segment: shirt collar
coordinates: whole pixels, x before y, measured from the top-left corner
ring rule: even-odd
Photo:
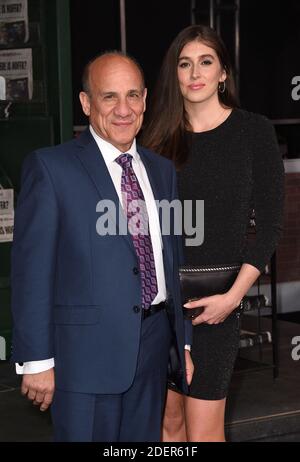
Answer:
[[[108,166],[116,160],[122,152],[110,143],[99,136],[90,124],[89,129],[99,148],[106,164]],[[138,161],[140,158],[136,148],[136,139],[134,139],[130,148],[126,152],[132,155],[134,160]]]

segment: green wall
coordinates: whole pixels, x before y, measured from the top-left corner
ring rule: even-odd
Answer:
[[[25,102],[13,102],[8,119],[0,119],[0,165],[6,172],[13,184],[16,197],[20,188],[20,179],[22,162],[27,154],[37,148],[61,143],[72,138],[73,134],[71,59],[71,50],[69,0],[28,0],[29,22],[30,37],[28,43],[4,48],[32,48],[33,62],[33,97],[31,101]],[[10,289],[10,257],[11,243],[0,243],[0,336],[5,337],[7,344],[7,352],[9,356],[11,340]],[[2,106],[5,102],[0,102]]]

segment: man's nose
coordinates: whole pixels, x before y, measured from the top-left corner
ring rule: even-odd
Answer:
[[[121,117],[125,117],[131,114],[132,111],[130,106],[127,100],[125,99],[120,99],[115,107],[115,114]]]

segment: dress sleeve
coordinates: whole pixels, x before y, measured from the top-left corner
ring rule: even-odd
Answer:
[[[254,125],[254,130],[252,134],[253,154],[252,179],[253,195],[253,205],[255,212],[256,232],[255,239],[248,241],[244,253],[243,262],[250,264],[262,271],[274,252],[282,231],[283,217],[284,187],[284,167],[276,137],[274,128],[270,121],[262,116],[257,116]]]

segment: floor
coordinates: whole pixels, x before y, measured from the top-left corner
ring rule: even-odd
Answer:
[[[300,441],[300,347],[298,349],[298,354],[292,356],[292,351],[296,346],[291,344],[293,338],[298,337],[297,341],[300,346],[300,324],[296,322],[291,322],[280,320],[278,324],[279,352],[279,374],[277,378],[273,379],[272,358],[272,350],[271,343],[251,348],[241,349],[229,393],[226,417],[226,432],[228,441]],[[246,329],[255,330],[256,319],[247,317],[245,321]],[[269,318],[262,318],[261,330],[270,330],[271,322]],[[300,320],[299,313],[293,317],[295,321]]]
[[[259,346],[241,349],[237,362],[229,394],[226,416],[226,433],[228,441],[300,441],[300,360],[293,360],[291,353],[293,347],[291,343],[293,337],[299,336],[300,342],[300,323],[281,320],[278,322],[279,340],[279,376],[275,380],[273,377],[271,344],[262,345],[260,350]],[[14,374],[14,369],[8,362],[0,362],[0,442],[40,442],[51,441],[52,434],[50,414],[41,412],[20,395],[20,379]],[[253,317],[245,316],[241,328],[254,329],[256,321]],[[270,319],[262,317],[262,330],[270,330]]]

